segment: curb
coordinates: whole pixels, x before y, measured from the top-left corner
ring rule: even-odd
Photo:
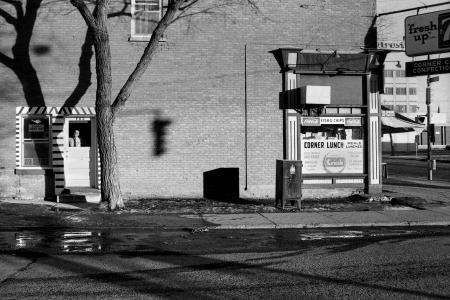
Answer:
[[[338,228],[361,227],[405,227],[428,226],[450,226],[450,221],[433,221],[425,222],[427,221],[418,222],[413,221],[409,222],[400,222],[378,223],[357,223],[323,224],[288,224],[260,225],[227,225],[205,226],[209,230],[241,230],[264,229],[301,229],[324,228]]]
[[[199,232],[213,230],[243,230],[292,229],[303,229],[326,228],[346,228],[357,227],[362,228],[373,227],[407,227],[430,226],[450,226],[450,221],[405,221],[401,222],[386,222],[364,223],[326,223],[290,224],[262,224],[258,225],[244,224],[230,224],[224,225],[218,224],[193,226],[168,226],[160,225],[139,227],[133,226],[101,226],[97,227],[69,226],[52,226],[48,227],[36,226],[0,226],[0,231],[31,231],[48,230],[52,231],[63,230],[75,231],[80,230],[90,230],[95,231],[121,229],[124,230],[132,230],[136,229],[141,230],[153,230],[157,229],[172,230],[179,230],[195,232]]]

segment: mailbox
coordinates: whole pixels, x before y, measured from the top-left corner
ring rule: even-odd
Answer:
[[[298,209],[300,209],[301,193],[301,174],[302,162],[297,160],[276,160],[276,185],[275,202],[275,206],[281,205],[283,209],[287,201],[291,202],[295,201]]]

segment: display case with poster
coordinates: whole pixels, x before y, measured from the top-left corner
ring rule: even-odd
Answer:
[[[46,167],[50,166],[50,141],[49,120],[48,116],[28,116],[23,119],[23,137],[22,144],[22,167]]]
[[[300,137],[301,151],[301,159],[303,162],[303,174],[363,174],[364,170],[364,141],[362,121],[362,117],[301,117],[301,133]]]

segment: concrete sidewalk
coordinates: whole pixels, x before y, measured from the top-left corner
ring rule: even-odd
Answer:
[[[200,214],[156,215],[125,213],[106,213],[107,219],[104,214],[89,212],[85,215],[79,215],[75,218],[82,219],[84,223],[66,224],[67,227],[89,227],[93,225],[101,227],[117,228],[128,227],[145,228],[188,229],[194,231],[205,231],[215,229],[273,229],[296,228],[320,228],[365,227],[414,226],[450,226],[450,205],[448,206],[429,206],[424,209],[417,209],[401,206],[397,208],[383,211],[334,211],[312,212],[284,212],[262,213]],[[38,225],[19,219],[25,219],[17,215],[17,219],[8,221],[5,225],[0,223],[0,228],[26,227],[31,228]],[[33,201],[33,205],[49,206],[67,211],[77,212],[81,209],[74,205]],[[11,201],[3,200],[1,202],[25,204],[20,200]],[[105,221],[100,223],[89,222],[96,219]]]
[[[450,226],[450,183],[445,181],[426,181],[419,178],[389,178],[383,185],[383,194],[390,198],[399,199],[406,199],[405,204],[387,206],[383,209],[348,211],[313,210],[296,212],[281,211],[271,206],[272,211],[262,210],[249,213],[230,212],[226,208],[213,213],[199,211],[192,213],[184,211],[182,206],[170,214],[158,214],[150,208],[150,213],[143,209],[139,210],[131,209],[127,211],[107,212],[99,210],[98,206],[90,204],[71,204],[34,200],[0,199],[0,229],[10,228],[59,227],[69,227],[73,228],[84,227],[120,228],[125,227],[157,229],[189,229],[195,231],[214,229],[262,229],[307,228],[358,227],[393,226]]]
[[[205,228],[216,229],[272,229],[295,228],[321,228],[344,227],[364,227],[387,226],[450,226],[450,207],[437,207],[424,210],[407,209],[386,211],[333,212],[283,213],[234,214],[210,214],[201,216],[205,224],[209,224]],[[188,215],[189,218],[195,218],[199,216]]]

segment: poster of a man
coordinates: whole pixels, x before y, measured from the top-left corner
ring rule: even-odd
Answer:
[[[79,137],[80,133],[79,130],[75,130],[72,137],[69,138],[69,147],[81,147],[81,138]]]

